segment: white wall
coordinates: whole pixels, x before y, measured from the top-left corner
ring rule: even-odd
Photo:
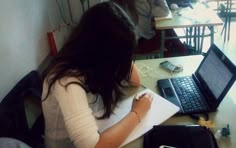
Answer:
[[[46,33],[56,28],[64,22],[62,16],[67,23],[73,21],[73,23],[78,23],[82,13],[81,5],[79,0],[1,0],[0,3],[0,103],[2,98],[7,94],[22,77],[32,70],[37,69],[42,62],[48,56],[50,51],[49,47]],[[102,0],[90,0],[91,6]],[[59,4],[63,14],[60,13],[58,5]],[[72,9],[71,11],[68,9]]]
[[[47,56],[49,52],[48,40],[47,39],[46,32],[54,28],[59,24],[62,23],[62,20],[55,0],[1,0],[0,3],[0,101],[19,80],[26,74],[32,70],[37,68],[41,63]],[[57,0],[62,3],[68,0]]]
[[[62,16],[66,21],[67,23],[73,21],[73,23],[78,23],[82,13],[81,5],[79,0],[1,0],[0,3],[0,103],[2,98],[7,94],[22,77],[32,70],[37,69],[42,62],[49,54],[49,47],[46,33],[56,28],[64,22]],[[103,0],[90,0],[91,6]],[[63,14],[60,13],[58,5],[59,4]],[[72,9],[71,11],[68,9]]]

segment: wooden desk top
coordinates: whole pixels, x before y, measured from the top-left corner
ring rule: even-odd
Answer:
[[[193,7],[194,7],[194,9],[188,8],[190,7],[182,8],[173,12],[172,13],[173,18],[171,19],[164,20],[158,21],[155,22],[155,28],[158,29],[163,30],[163,29],[182,28],[196,26],[210,26],[223,25],[223,22],[216,13],[212,9],[208,8],[207,8],[202,4],[200,3],[196,3]]]
[[[156,86],[156,81],[159,79],[167,78],[175,76],[182,76],[191,75],[197,68],[203,58],[200,54],[196,56],[187,56],[183,57],[165,58],[156,59],[142,60],[137,60],[136,63],[140,71],[141,79],[141,83],[145,86],[158,93]],[[213,133],[229,124],[230,128],[231,136],[228,138],[222,138],[217,141],[220,148],[236,148],[236,120],[235,116],[236,110],[236,82],[220,105],[217,111],[209,114],[210,120],[215,121],[216,127],[212,129]],[[159,63],[163,62],[164,60],[168,60],[177,64],[181,64],[184,68],[183,72],[173,75],[170,74],[159,67]],[[192,120],[189,116],[174,116],[169,119],[162,124],[165,125],[171,125],[196,124],[196,121]],[[140,138],[123,147],[126,148],[142,148],[143,142],[143,137]]]

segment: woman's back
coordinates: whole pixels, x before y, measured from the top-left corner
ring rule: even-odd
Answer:
[[[97,128],[94,124],[89,125],[88,123],[92,123],[91,118],[87,118],[86,116],[81,116],[82,113],[86,114],[86,112],[92,113],[92,111],[95,112],[103,108],[102,103],[100,98],[98,98],[90,93],[86,94],[82,87],[78,85],[76,85],[71,88],[71,92],[77,91],[74,93],[68,93],[62,85],[64,85],[70,82],[79,82],[78,79],[72,78],[66,78],[62,79],[60,83],[56,83],[52,88],[51,92],[47,98],[42,104],[45,121],[46,125],[45,130],[45,143],[47,147],[65,148],[70,147],[74,147],[74,145],[70,138],[70,134],[76,136],[80,136],[75,133],[68,133],[68,129],[67,129],[65,124],[74,124],[69,126],[71,127],[76,126],[77,128],[86,129],[87,133],[93,135],[87,131],[90,131],[85,128],[93,128],[97,130]],[[42,98],[45,98],[47,91],[48,85],[46,81],[44,81],[43,88],[43,93]],[[75,112],[70,111],[70,115],[63,115],[62,108],[64,113],[67,110],[71,110],[72,107]],[[85,137],[80,137],[80,139],[87,138]],[[76,119],[72,119],[76,116]],[[77,96],[73,96],[73,94],[76,95]],[[89,137],[92,138],[93,136]]]

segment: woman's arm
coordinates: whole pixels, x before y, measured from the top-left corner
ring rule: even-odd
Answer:
[[[123,119],[116,124],[106,130],[100,134],[100,137],[98,142],[95,148],[102,148],[106,147],[113,148],[118,148],[129,135],[134,129],[136,126],[145,115],[150,108],[151,107],[152,97],[150,94],[146,94],[143,96],[137,96],[134,98],[131,110]],[[138,98],[138,101],[135,99]]]
[[[53,89],[52,94],[56,99],[59,105],[60,112],[58,111],[58,113],[62,112],[63,120],[65,124],[66,130],[68,134],[70,139],[73,143],[75,147],[82,148],[89,148],[94,147],[99,140],[99,136],[98,129],[95,118],[92,114],[92,111],[88,104],[88,100],[87,95],[84,89],[80,86],[76,84],[71,84],[67,86],[69,87],[63,87],[70,82],[75,82],[79,80],[68,78],[70,79],[64,79],[59,82],[59,81],[56,82]],[[58,110],[59,109],[56,107],[52,109]],[[63,126],[63,123],[56,123],[58,124],[62,124]],[[55,121],[50,121],[53,122],[57,122]]]
[[[131,86],[135,86],[136,87],[140,86],[141,82],[140,77],[139,75],[137,66],[133,63],[132,65],[130,78],[129,82]]]
[[[137,125],[139,122],[139,117],[133,112],[129,112],[123,119],[116,124],[106,130],[100,134],[100,137],[98,142],[95,147],[96,148],[103,148],[107,147],[112,148],[118,148],[122,143],[128,136],[133,130]]]
[[[83,88],[75,84],[71,84],[66,89],[57,82],[54,92],[58,102],[65,121],[66,128],[70,137],[71,141],[73,141],[76,147],[88,147],[105,148],[103,147],[115,148],[119,147],[128,136],[132,132],[136,126],[145,115],[150,108],[151,107],[152,97],[151,95],[147,94],[141,97],[137,96],[139,98],[138,101],[134,98],[131,110],[125,117],[116,124],[99,134],[98,133],[95,119],[91,112],[88,105],[86,92],[83,89]]]

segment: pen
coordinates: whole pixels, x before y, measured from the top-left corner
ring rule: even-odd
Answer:
[[[143,93],[142,95],[138,97],[136,95],[136,99],[135,97],[136,101],[137,101],[141,98],[147,94],[148,93]]]

